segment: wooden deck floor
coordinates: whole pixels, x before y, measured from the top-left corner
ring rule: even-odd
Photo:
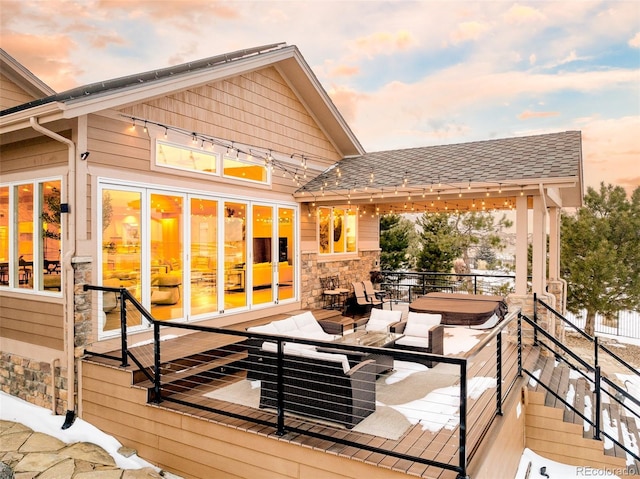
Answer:
[[[245,378],[244,372],[237,372],[220,379],[213,378],[204,384],[194,384],[187,388],[182,388],[170,397],[192,405],[187,405],[164,400],[159,407],[200,417],[241,430],[256,433],[283,441],[325,451],[332,454],[419,477],[445,479],[454,479],[457,472],[393,456],[390,452],[414,456],[451,465],[459,464],[459,427],[431,432],[422,428],[421,424],[413,425],[396,441],[298,417],[287,417],[286,426],[289,430],[298,429],[283,436],[276,436],[276,414],[272,411],[253,408],[210,398],[203,395],[211,390]],[[208,333],[197,332],[184,337],[162,342],[162,362],[179,360],[185,356],[225,347],[244,338],[240,336],[212,335]],[[467,454],[471,460],[496,409],[495,387],[468,403],[467,420]],[[481,377],[496,377],[495,341],[478,354],[469,364],[468,378]],[[503,340],[503,388],[505,389],[517,375],[517,346],[513,343]],[[153,364],[153,345],[147,344],[132,348],[145,367]],[[523,360],[529,368],[533,368],[537,360],[537,349],[525,348]],[[90,360],[117,366],[117,361],[97,357]],[[367,447],[382,448],[390,453],[371,452]],[[360,444],[355,446],[341,444],[336,440],[344,440]],[[248,419],[230,417],[229,413],[244,416]],[[309,434],[323,434],[326,438],[313,437]],[[137,386],[150,386],[142,380]],[[222,412],[213,412],[205,409],[216,409]],[[138,368],[130,366],[132,373]],[[113,355],[118,356],[119,352],[114,350]],[[255,420],[270,423],[265,425]]]

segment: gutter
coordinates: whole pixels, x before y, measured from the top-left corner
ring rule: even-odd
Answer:
[[[71,195],[75,195],[76,171],[76,147],[74,142],[40,125],[36,117],[29,117],[31,127],[38,132],[68,146],[68,179],[65,191],[65,204],[70,205],[68,213],[64,215],[65,220],[64,229],[67,239],[63,244],[64,250],[62,263],[65,274],[64,299],[65,346],[67,357],[67,413],[62,429],[66,429],[72,425],[75,419],[75,407],[76,387],[75,374],[74,327],[75,323],[74,312],[74,273],[72,265],[72,259],[75,255],[76,249],[76,238],[75,203]]]

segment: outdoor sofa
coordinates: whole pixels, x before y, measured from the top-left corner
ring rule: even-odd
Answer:
[[[351,428],[375,411],[375,398],[376,362],[371,359],[365,359],[350,363],[348,355],[329,352],[319,352],[314,345],[286,342],[283,347],[284,356],[282,372],[282,379],[284,386],[284,405],[285,411],[317,419],[330,421]],[[260,408],[277,409],[278,366],[277,361],[277,343],[257,338],[248,340],[247,376],[248,380],[260,380]],[[325,332],[310,311],[261,326],[247,328],[251,332],[331,342],[336,336]]]

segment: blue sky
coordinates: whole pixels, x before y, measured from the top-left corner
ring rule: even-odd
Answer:
[[[570,130],[582,130],[586,186],[597,186],[600,181],[624,186],[628,191],[640,185],[640,4],[636,1],[435,1],[262,1],[136,0],[18,1],[0,0],[0,45],[55,90],[62,91],[77,85],[163,67],[258,45],[281,42],[297,46],[367,151],[462,142]]]

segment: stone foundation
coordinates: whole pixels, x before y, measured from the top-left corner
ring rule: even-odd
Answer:
[[[341,260],[326,260],[316,253],[303,253],[301,268],[302,274],[300,286],[301,290],[301,308],[306,309],[318,309],[323,307],[323,296],[320,278],[327,276],[338,276],[342,287],[351,290],[351,283],[370,279],[370,272],[375,269],[379,269],[380,250],[360,251],[358,257]]]
[[[60,357],[51,363],[36,361],[30,358],[3,352],[0,356],[0,390],[38,406],[53,410],[53,403],[55,397],[55,414],[65,414],[68,408],[75,410],[74,402],[68,405],[68,386],[67,382],[68,374],[66,367],[60,367],[59,362],[65,353],[60,350]],[[89,283],[91,279],[92,258],[72,258],[74,273],[74,358],[80,358],[84,353],[85,347],[93,341],[93,329],[91,319],[91,293],[83,291],[83,285]]]
[[[67,392],[66,369],[46,362],[40,362],[24,357],[13,354],[1,353],[0,358],[0,389],[6,393],[24,400],[28,402],[47,409],[53,410],[52,405],[54,394],[53,387],[55,383],[56,410],[56,414],[65,414]]]

